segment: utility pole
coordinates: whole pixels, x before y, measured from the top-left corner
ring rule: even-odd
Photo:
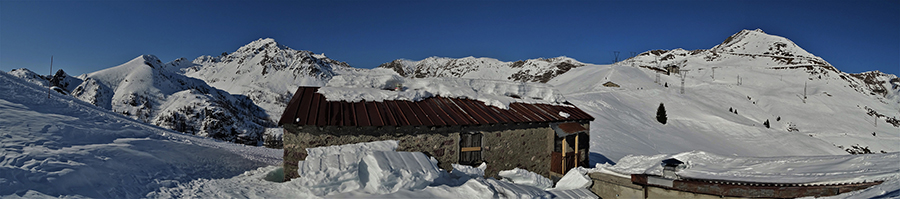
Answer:
[[[807,99],[807,82],[805,82],[804,85],[804,91],[803,96],[804,100]]]
[[[715,80],[715,69],[720,67],[712,67],[712,79]]]
[[[52,89],[52,78],[54,78],[54,74],[52,68],[53,60],[53,56],[51,55],[50,73],[50,79],[48,79],[48,98],[50,98],[50,96]]]
[[[614,51],[615,59],[613,63],[619,62],[618,61],[618,56],[620,52],[618,51]]]
[[[679,72],[681,76],[681,88],[680,90],[681,94],[684,94],[684,86],[686,75],[689,70],[685,70],[681,69]]]
[[[656,57],[657,67],[659,70],[660,66],[660,58],[659,60],[660,55],[657,55]],[[668,75],[669,75],[668,71],[667,74]]]

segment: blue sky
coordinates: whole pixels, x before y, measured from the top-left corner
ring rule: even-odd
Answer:
[[[545,57],[568,56],[587,63],[606,64],[614,61],[613,51],[621,51],[620,60],[629,55],[655,49],[708,49],[743,29],[761,29],[770,34],[786,37],[811,53],[821,57],[845,72],[881,71],[900,75],[900,1],[700,1],[432,1],[113,1],[16,1],[0,0],[0,71],[25,67],[42,74],[49,74],[50,55],[54,56],[54,68],[62,68],[72,75],[92,72],[121,64],[143,54],[153,54],[166,62],[182,57],[193,59],[201,55],[214,55],[230,52],[256,39],[269,37],[290,48],[313,51],[360,68],[369,68],[400,58],[419,60],[432,56],[451,57],[490,57],[508,61]]]

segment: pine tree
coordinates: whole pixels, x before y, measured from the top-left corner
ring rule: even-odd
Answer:
[[[667,123],[667,117],[665,109],[663,103],[660,103],[660,105],[658,108],[656,116],[657,119],[660,123],[665,124]]]
[[[763,124],[766,128],[770,128],[770,124],[768,118]]]

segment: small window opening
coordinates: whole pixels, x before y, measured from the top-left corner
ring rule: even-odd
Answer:
[[[466,133],[461,133],[460,136],[460,143],[459,141],[460,149],[459,164],[465,165],[476,166],[483,162],[482,155],[482,142],[483,134],[475,132],[470,132]]]

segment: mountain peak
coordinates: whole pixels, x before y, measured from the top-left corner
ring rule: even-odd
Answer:
[[[238,52],[259,51],[263,50],[263,49],[272,47],[280,49],[287,49],[287,47],[279,44],[272,38],[261,38],[247,44],[243,46],[238,49]]]
[[[146,54],[145,55],[141,55],[133,59],[128,62],[125,63],[129,65],[134,64],[141,64],[149,66],[152,68],[157,68],[162,65],[161,61],[154,55]]]
[[[726,53],[748,55],[774,56],[783,57],[802,57],[807,58],[820,59],[800,47],[790,40],[781,36],[771,35],[766,33],[760,29],[753,30],[743,30],[729,37],[720,44],[712,48],[711,51],[719,53]]]

